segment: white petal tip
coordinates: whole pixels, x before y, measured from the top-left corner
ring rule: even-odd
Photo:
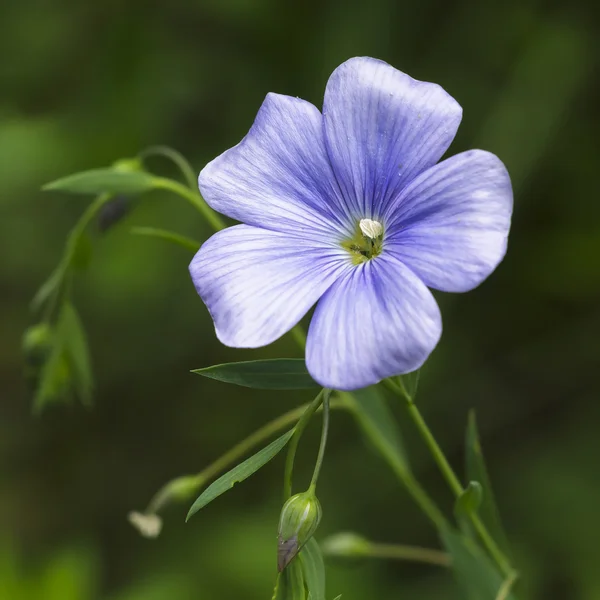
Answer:
[[[361,230],[364,235],[372,239],[376,239],[382,235],[383,231],[383,227],[381,223],[377,221],[369,219],[362,219],[359,224]]]
[[[162,527],[162,520],[157,514],[147,514],[133,511],[128,514],[128,520],[139,532],[143,536],[147,538],[156,538],[160,534]]]

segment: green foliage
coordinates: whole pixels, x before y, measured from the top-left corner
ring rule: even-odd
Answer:
[[[186,522],[197,512],[213,500],[232,488],[235,484],[245,480],[275,457],[285,446],[291,438],[294,432],[292,429],[246,460],[222,476],[214,482],[199,496],[190,509],[186,518]]]
[[[309,374],[303,359],[270,359],[221,364],[194,370],[192,372],[212,379],[245,387],[263,389],[291,390],[316,388],[320,387]]]
[[[304,579],[308,593],[308,600],[325,600],[325,593],[326,589],[325,578],[325,567],[322,553],[318,543],[313,536],[306,544],[299,554],[299,559],[301,563]]]
[[[483,495],[482,486],[476,481],[470,481],[469,483],[460,496],[456,499],[454,510],[455,514],[459,520],[466,519],[477,513],[481,504]]]
[[[85,334],[80,320],[75,309],[69,302],[65,302],[62,307],[56,325],[51,329],[48,325],[47,342],[47,352],[42,362],[39,372],[39,378],[36,382],[36,389],[34,403],[34,407],[37,412],[50,403],[69,400],[74,392],[84,405],[90,405],[92,400],[93,381],[90,356]]]
[[[400,469],[408,469],[408,463],[402,440],[401,434],[396,422],[383,394],[378,386],[370,387],[355,391],[350,394],[341,394],[345,401],[349,404],[358,424],[367,434],[369,439],[375,443]]]
[[[101,194],[105,193],[118,194],[138,194],[152,190],[155,186],[155,179],[151,174],[137,170],[120,170],[116,168],[102,168],[77,173],[58,179],[43,186],[43,191],[58,191],[76,194]]]
[[[421,370],[419,368],[418,370],[402,375],[398,377],[403,387],[406,391],[409,397],[413,400],[415,400],[417,394],[420,377]]]
[[[452,567],[456,580],[464,595],[469,600],[496,600],[504,582],[501,576],[488,558],[471,539],[449,528],[441,533],[442,541],[452,560]],[[508,594],[503,600],[516,600],[513,594]]]
[[[474,410],[469,415],[466,436],[466,471],[467,479],[473,482],[478,482],[481,489],[481,501],[479,509],[480,517],[494,539],[500,547],[506,554],[510,556],[510,548],[502,524],[481,447]]]

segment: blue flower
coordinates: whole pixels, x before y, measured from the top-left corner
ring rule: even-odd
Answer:
[[[249,133],[241,142],[212,161],[199,173],[199,188],[210,207],[242,223],[215,234],[202,246],[190,265],[191,276],[214,321],[218,340],[231,347],[253,348],[269,344],[291,329],[317,303],[307,337],[306,360],[309,373],[323,386],[343,390],[357,389],[421,367],[438,342],[442,331],[440,311],[428,287],[448,292],[465,292],[479,285],[496,267],[505,253],[512,208],[512,189],[507,171],[497,156],[481,150],[470,150],[437,163],[453,140],[462,117],[462,107],[438,85],[417,81],[379,60],[355,57],[334,70],[327,84],[322,114],[314,105],[297,98],[268,93]]]

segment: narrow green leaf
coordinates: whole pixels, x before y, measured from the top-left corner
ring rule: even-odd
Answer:
[[[482,501],[483,492],[481,484],[476,481],[470,481],[468,485],[460,496],[456,499],[454,510],[458,519],[467,519],[478,511]]]
[[[299,562],[294,560],[285,570],[283,573],[286,584],[286,589],[285,600],[306,600],[305,582],[304,580],[303,571]]]
[[[299,554],[299,558],[301,563],[305,581],[309,596],[309,600],[325,600],[325,567],[322,553],[318,543],[313,536],[306,544]]]
[[[55,335],[50,353],[41,370],[40,378],[36,388],[33,407],[34,412],[38,413],[42,411],[45,406],[51,403],[66,398],[69,389],[71,378],[70,366],[64,352],[63,342],[58,335]]]
[[[402,442],[401,434],[394,417],[383,395],[376,385],[349,393],[341,393],[351,407],[356,420],[365,433],[368,439],[390,458],[394,460],[400,468],[408,468],[408,463]]]
[[[154,177],[147,172],[136,170],[121,170],[114,168],[102,168],[76,173],[46,184],[42,189],[46,191],[60,191],[78,194],[99,194],[107,192],[114,194],[133,194],[145,192],[154,188]]]
[[[263,389],[305,389],[321,387],[311,378],[307,370],[304,359],[270,359],[233,363],[221,364],[194,370],[192,372],[212,379],[245,387]]]
[[[246,460],[238,465],[215,481],[199,496],[190,509],[186,518],[186,521],[203,507],[230,489],[236,484],[246,479],[266,464],[278,454],[285,447],[295,431],[292,429]]]
[[[507,537],[504,532],[499,513],[495,500],[492,487],[481,448],[475,415],[472,410],[469,415],[466,437],[466,475],[468,480],[480,482],[482,489],[482,499],[479,513],[482,520],[495,541],[506,554],[510,555],[510,549]]]
[[[187,237],[171,231],[149,227],[133,227],[130,231],[131,234],[154,237],[173,243],[193,252],[197,252],[200,247],[200,243]]]
[[[92,401],[93,379],[90,356],[87,340],[81,321],[73,305],[67,302],[62,309],[61,316],[58,326],[59,334],[62,338],[66,354],[72,369],[72,373],[75,386],[78,395],[83,404],[90,405]]]
[[[452,562],[452,569],[458,584],[464,593],[464,597],[470,600],[495,600],[504,584],[502,577],[488,558],[472,540],[448,528],[441,533],[442,542],[451,556]],[[505,596],[505,600],[517,600],[513,594]]]
[[[398,376],[411,399],[414,400],[417,394],[420,377],[420,369],[417,370],[400,376]]]
[[[49,277],[39,289],[35,295],[31,302],[31,309],[35,311],[39,310],[55,292],[61,284],[65,270],[62,262],[52,273]]]

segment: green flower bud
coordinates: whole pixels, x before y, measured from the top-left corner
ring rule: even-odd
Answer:
[[[352,532],[341,532],[327,538],[321,545],[324,555],[334,558],[349,558],[351,559],[364,557],[369,555],[371,546],[370,542],[364,538]]]
[[[313,535],[319,524],[322,513],[321,506],[313,491],[309,491],[292,496],[284,505],[280,516],[278,540],[278,571],[281,572],[294,558]]]
[[[40,323],[29,328],[24,333],[22,341],[22,347],[26,362],[29,366],[36,367],[44,363],[52,347],[53,332],[49,325],[44,323]]]
[[[126,172],[137,171],[143,171],[144,169],[143,162],[138,158],[129,158],[127,159],[121,159],[113,163],[112,167],[117,170]]]

